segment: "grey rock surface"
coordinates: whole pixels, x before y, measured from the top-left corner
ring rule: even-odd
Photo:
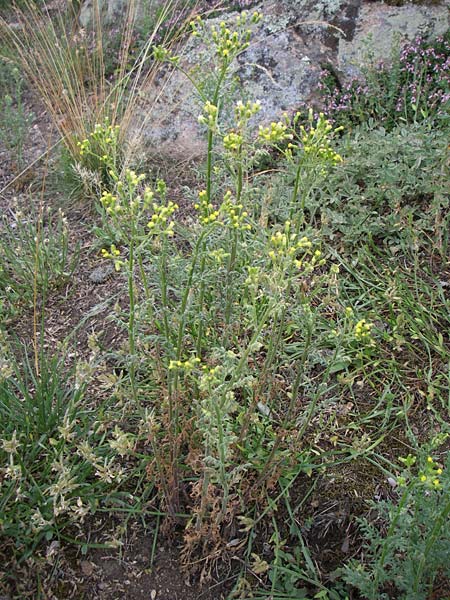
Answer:
[[[436,36],[444,33],[450,28],[450,2],[446,1],[439,4],[428,5],[406,4],[400,7],[390,6],[382,2],[376,2],[362,3],[353,38],[349,40],[344,38],[340,39],[337,60],[339,67],[347,72],[357,72],[357,66],[363,60],[369,46],[376,60],[389,60],[392,46],[396,38],[413,40],[417,35]]]
[[[389,58],[391,47],[395,34],[404,39],[413,39],[417,34],[436,35],[445,32],[450,26],[450,0],[434,1],[428,5],[406,2],[399,8],[374,0],[262,0],[248,4],[264,13],[264,22],[258,28],[249,49],[239,57],[235,73],[239,82],[239,93],[248,99],[261,101],[262,109],[255,122],[265,123],[279,119],[284,111],[291,113],[314,97],[323,64],[332,64],[342,77],[351,76],[358,72],[368,39],[376,60]],[[136,115],[136,130],[142,128],[143,151],[179,158],[192,158],[205,153],[204,136],[197,121],[201,109],[199,100],[191,85],[183,75],[176,73],[169,78],[161,77],[147,92],[147,100],[143,103],[141,115]],[[197,39],[189,39],[179,51],[184,69],[196,69],[202,77],[211,68]],[[125,0],[101,0],[106,17],[115,15],[124,9]],[[231,21],[237,14],[226,10],[219,19],[208,19]]]
[[[126,7],[126,0],[121,0],[85,0],[82,5],[79,18],[80,23],[83,27],[87,28],[91,27],[94,20],[94,6],[98,7],[98,10],[101,15],[103,22],[107,25],[113,24],[114,20],[118,17],[120,17],[125,13]],[[98,2],[94,5],[94,1]]]

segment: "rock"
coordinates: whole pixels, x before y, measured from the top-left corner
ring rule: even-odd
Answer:
[[[357,68],[367,51],[367,43],[370,39],[370,49],[376,61],[383,60],[389,60],[393,43],[397,37],[401,40],[413,40],[417,35],[430,36],[435,36],[445,33],[450,27],[450,4],[448,0],[439,4],[434,3],[429,5],[421,4],[406,3],[401,6],[391,6],[382,2],[362,3],[354,34],[352,40],[340,39],[337,59],[340,68],[348,73],[357,73]]]
[[[89,577],[93,574],[94,570],[94,564],[88,561],[84,560],[80,562],[81,570],[84,576]]]
[[[419,33],[437,35],[448,29],[450,0],[429,0],[396,2],[403,6],[393,6],[380,1],[347,0],[263,0],[257,2],[240,0],[235,2],[227,1],[224,6],[244,5],[262,12],[265,18],[263,24],[257,29],[250,48],[239,57],[235,72],[241,85],[236,100],[241,92],[248,99],[261,101],[262,109],[254,121],[255,125],[279,119],[283,112],[293,113],[301,106],[310,102],[315,96],[322,66],[329,63],[344,78],[357,73],[367,38],[372,37],[371,49],[376,60],[389,58],[394,35],[398,34],[403,38],[412,39]],[[205,154],[204,133],[196,121],[201,110],[201,104],[190,83],[182,74],[175,72],[171,78],[160,76],[147,92],[136,116],[135,131],[142,130],[142,137],[138,135],[131,141],[138,155],[141,151],[146,156],[153,153],[178,159],[194,158]],[[182,56],[182,64],[186,69],[197,68],[202,77],[210,68],[198,39],[191,38],[176,52]],[[105,18],[114,18],[128,4],[123,0],[100,0]],[[222,12],[220,18],[209,18],[211,24],[221,20],[232,21],[237,13],[230,10]],[[140,151],[137,142],[139,138],[143,142]],[[87,0],[83,9],[90,4],[94,0]]]
[[[85,0],[82,5],[80,12],[79,21],[82,27],[86,28],[90,28],[94,22],[94,7],[98,6],[98,9],[102,19],[103,23],[107,26],[113,23],[116,18],[124,14],[126,6],[125,0]]]

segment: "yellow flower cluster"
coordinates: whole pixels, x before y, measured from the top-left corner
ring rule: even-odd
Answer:
[[[244,140],[244,132],[250,118],[258,112],[261,108],[260,102],[249,102],[244,103],[240,100],[235,106],[235,118],[236,128],[225,135],[223,139],[223,143],[225,150],[232,154],[240,154]]]
[[[90,143],[89,139],[84,139],[83,141],[79,141],[78,140],[77,145],[79,148],[79,152],[80,156],[84,156],[88,151],[90,148]]]
[[[239,53],[248,48],[251,35],[251,30],[247,28],[249,24],[257,24],[262,18],[261,12],[255,11],[251,16],[245,10],[236,17],[235,23],[238,29],[233,31],[226,25],[225,21],[221,21],[218,27],[214,25],[210,28],[212,44],[219,59],[223,66],[227,66]],[[205,23],[201,17],[197,16],[195,20],[191,21],[190,24],[192,31],[192,36],[197,37],[201,37],[205,29]]]
[[[243,141],[243,137],[240,133],[230,132],[224,136],[223,143],[225,149],[231,154],[238,154],[241,149]]]
[[[290,131],[287,123],[283,123],[281,120],[277,122],[273,122],[267,127],[260,126],[258,136],[259,140],[263,143],[267,143],[274,144],[281,143],[284,141],[293,139],[293,135]]]
[[[106,211],[110,215],[119,215],[123,212],[123,208],[117,196],[110,192],[104,191],[101,197],[101,202]]]
[[[356,339],[361,340],[365,340],[370,339],[373,326],[373,324],[368,322],[364,319],[360,319],[356,324],[354,328],[354,335]]]
[[[136,216],[144,202],[144,208],[148,208],[149,201],[151,200],[151,190],[146,189],[144,195],[144,199],[139,195],[135,193],[140,184],[145,178],[144,174],[137,175],[133,170],[127,169],[123,180],[121,180],[115,170],[110,169],[109,174],[111,178],[115,183],[117,195],[105,190],[102,194],[101,202],[106,211],[109,215],[117,217],[123,215],[132,216]]]
[[[235,115],[237,127],[241,129],[245,126],[250,118],[256,114],[261,110],[261,105],[260,101],[253,102],[249,101],[245,103],[239,101],[235,107]]]
[[[228,257],[229,259],[230,253],[225,252],[225,250],[221,248],[218,248],[220,249],[210,251],[209,254],[210,258],[212,258],[217,265],[221,266]]]
[[[146,177],[145,174],[139,174],[139,175],[134,171],[128,168],[125,172],[125,181],[127,185],[131,188],[136,189],[141,182],[145,180]]]
[[[110,170],[110,175],[116,186],[116,195],[109,191],[104,191],[101,198],[101,202],[107,214],[118,219],[122,219],[123,225],[137,222],[151,209],[153,214],[148,225],[151,235],[157,235],[161,234],[169,236],[173,235],[174,222],[169,220],[171,216],[179,207],[173,202],[158,204],[154,200],[155,192],[147,186],[144,190],[140,190],[140,186],[145,178],[145,174],[137,174],[134,170],[127,169],[122,179],[114,170]],[[156,186],[156,191],[165,203],[166,193],[166,185],[164,181],[158,180]]]
[[[340,131],[344,128],[340,127],[334,129],[329,121],[325,118],[323,113],[320,113],[315,127],[313,125],[313,118],[312,109],[309,110],[309,121],[310,125],[306,129],[302,124],[300,127],[300,135],[305,155],[313,155],[318,157],[324,162],[335,164],[342,162],[342,157],[331,148],[331,135]]]
[[[116,271],[120,271],[121,268],[125,263],[119,259],[120,254],[120,250],[113,244],[112,244],[109,251],[105,249],[102,249],[101,252],[103,258],[113,260],[114,266]]]
[[[283,231],[278,231],[270,237],[270,243],[271,249],[268,253],[269,258],[276,264],[286,267],[293,265],[298,269],[301,269],[304,274],[311,273],[316,268],[326,263],[320,250],[311,251],[312,247],[312,243],[307,236],[300,237],[294,232],[291,231],[291,222],[286,220]],[[300,258],[297,257],[301,254]]]
[[[306,273],[310,273],[316,268],[324,265],[326,261],[322,256],[322,252],[318,249],[306,260],[296,260],[295,264],[298,269],[302,269]]]
[[[228,60],[233,58],[238,53],[248,47],[251,34],[250,29],[245,32],[244,36],[240,36],[237,31],[231,32],[224,21],[221,21],[218,31],[214,25],[211,29],[212,38],[216,47],[216,52],[219,57]]]
[[[221,207],[221,211],[225,214],[231,227],[238,230],[242,231],[246,231],[251,229],[251,224],[244,222],[248,216],[248,212],[244,210],[243,204],[234,204],[232,196],[231,191],[227,191],[224,197],[224,200]]]
[[[203,372],[199,382],[199,387],[201,391],[206,391],[210,389],[219,382],[219,375],[222,369],[221,366],[210,367],[206,365],[202,365],[202,370]]]
[[[437,463],[436,464],[431,456],[428,456],[425,470],[419,473],[419,479],[421,483],[427,484],[427,486],[436,489],[442,489],[441,483],[439,477],[442,473],[442,470]]]
[[[150,221],[147,225],[151,234],[162,234],[168,236],[172,236],[174,233],[174,221],[168,221],[172,215],[179,207],[176,203],[170,201],[165,205],[159,205],[154,202],[152,206],[153,210],[153,214]]]
[[[197,366],[198,366],[201,361],[198,357],[193,357],[185,361],[177,360],[171,360],[169,363],[169,370],[183,370],[188,372],[193,370]]]
[[[297,235],[291,232],[291,221],[286,221],[284,225],[284,231],[278,231],[270,237],[270,244],[272,248],[268,254],[271,259],[275,261],[289,257],[294,258],[300,250],[308,250],[313,246],[309,239],[305,236],[297,240]]]
[[[120,128],[119,126],[114,126],[109,124],[109,120],[106,118],[104,124],[95,124],[94,129],[88,136],[87,138],[77,142],[80,157],[87,155],[91,155],[103,162],[108,163],[111,157],[110,155],[115,153],[116,148],[118,144],[118,139]]]
[[[202,225],[207,225],[212,223],[216,221],[219,216],[219,211],[214,209],[213,203],[208,202],[207,191],[203,190],[199,192],[199,202],[194,205],[194,208],[200,213],[199,220]]]
[[[209,129],[214,130],[216,129],[217,125],[218,107],[213,104],[208,100],[203,107],[203,114],[198,117],[198,122],[201,124],[206,125]]]
[[[200,15],[197,15],[196,19],[191,21],[190,20],[191,34],[193,37],[197,37],[200,35],[200,31],[204,26],[204,22]]]
[[[258,24],[263,18],[263,17],[262,13],[256,10],[252,13],[251,17],[247,11],[242,11],[236,18],[236,23],[238,26],[245,25],[249,20],[254,24]]]
[[[155,45],[153,48],[153,60],[161,62],[167,62],[171,63],[175,65],[179,63],[181,57],[172,55],[168,49],[162,45]]]
[[[248,275],[245,281],[245,284],[251,288],[256,288],[259,284],[261,276],[261,269],[258,267],[251,266],[247,266],[247,269]]]

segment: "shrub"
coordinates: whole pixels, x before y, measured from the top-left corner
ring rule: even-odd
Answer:
[[[442,462],[433,458],[422,450],[416,457],[410,455],[402,460],[407,467],[397,479],[398,501],[390,499],[373,504],[373,508],[377,515],[377,521],[373,522],[366,520],[360,521],[365,540],[365,562],[350,561],[344,572],[345,580],[356,588],[369,600],[381,600],[394,597],[400,600],[425,600],[432,591],[434,582],[438,574],[448,578],[450,574],[448,555],[450,551],[450,541],[448,535],[448,523],[450,512],[450,462],[449,457]],[[412,470],[415,465],[418,471]]]
[[[448,179],[447,128],[435,129],[427,122],[413,124],[400,124],[389,131],[364,125],[357,128],[351,136],[346,136],[337,148],[343,158],[341,168],[333,171],[322,186],[309,196],[306,208],[311,224],[321,228],[321,233],[332,241],[339,239],[342,247],[351,253],[361,244],[373,240],[377,243],[397,247],[402,243],[414,242],[418,248],[430,248],[444,256],[447,245],[448,213],[448,198],[445,191]],[[280,211],[285,197],[281,191]]]
[[[393,56],[388,64],[383,63],[375,64],[369,53],[369,62],[363,66],[361,76],[340,85],[330,70],[324,70],[321,86],[322,94],[322,108],[326,116],[334,123],[348,127],[366,121],[372,120],[390,130],[399,122],[415,122],[430,118],[439,120],[447,116],[450,103],[450,32],[431,41],[419,36],[402,47],[394,49]]]

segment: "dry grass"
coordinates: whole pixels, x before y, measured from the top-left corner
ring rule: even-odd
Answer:
[[[29,0],[25,0],[24,8],[15,8],[16,27],[12,27],[0,17],[0,31],[7,44],[16,54],[24,74],[41,97],[72,159],[76,162],[79,158],[78,141],[85,139],[97,123],[104,123],[107,118],[111,125],[120,127],[120,141],[125,142],[133,133],[134,145],[151,112],[151,108],[158,98],[151,98],[147,113],[136,128],[135,118],[137,105],[150,87],[158,73],[160,65],[151,61],[151,50],[157,39],[159,43],[174,43],[186,24],[186,14],[182,9],[187,7],[187,0],[169,0],[158,15],[145,43],[136,57],[132,55],[133,32],[136,16],[136,0],[130,0],[120,31],[120,45],[118,67],[113,77],[107,76],[105,67],[106,51],[106,32],[103,25],[98,0],[93,1],[93,20],[92,31],[86,31],[79,26],[77,16],[59,12],[54,17],[45,3],[39,8]],[[170,17],[170,28],[162,27]]]

